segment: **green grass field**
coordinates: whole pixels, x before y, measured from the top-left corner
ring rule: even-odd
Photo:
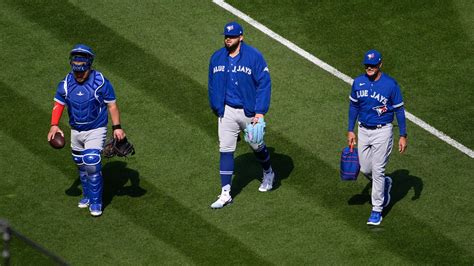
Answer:
[[[370,211],[367,181],[361,175],[356,183],[339,181],[339,155],[345,144],[349,86],[242,21],[247,42],[262,51],[269,65],[273,81],[272,104],[267,119],[266,139],[279,180],[275,190],[269,193],[258,193],[260,169],[249,148],[242,142],[238,146],[233,184],[234,204],[216,212],[208,207],[219,193],[217,123],[207,103],[207,73],[209,56],[222,45],[221,31],[224,24],[238,18],[209,1],[180,0],[131,2],[127,1],[0,1],[0,43],[2,67],[0,74],[0,181],[0,217],[8,220],[14,228],[75,265],[226,264],[435,264],[473,265],[474,258],[473,160],[412,123],[408,123],[409,145],[407,154],[392,153],[387,172],[393,178],[392,203],[386,210],[382,225],[374,229],[365,224]],[[470,1],[328,1],[233,1],[229,3],[344,73],[354,77],[363,71],[360,62],[365,50],[376,47],[384,54],[386,72],[398,80],[404,94],[407,110],[472,149],[474,145],[472,118],[474,114],[471,70],[474,66],[473,42],[474,38],[474,4]],[[76,208],[81,192],[69,149],[53,150],[46,141],[54,92],[57,84],[69,71],[68,52],[78,42],[90,44],[98,54],[94,66],[106,75],[115,87],[125,129],[138,154],[128,159],[104,160],[104,215],[93,219],[87,211]],[[12,265],[51,263],[15,239],[12,243]],[[67,114],[60,124],[68,136]]]

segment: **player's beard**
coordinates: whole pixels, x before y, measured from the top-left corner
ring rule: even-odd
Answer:
[[[227,50],[229,53],[233,53],[238,48],[240,44],[240,40],[238,41],[232,45],[228,46],[225,42],[225,46]]]

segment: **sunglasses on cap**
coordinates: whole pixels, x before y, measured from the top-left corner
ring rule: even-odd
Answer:
[[[372,68],[372,69],[377,68],[379,68],[379,65],[377,65],[365,64],[364,67],[365,65],[365,69]]]
[[[229,39],[227,38],[234,39],[241,37],[238,35],[236,36],[226,35],[225,34],[224,39]]]

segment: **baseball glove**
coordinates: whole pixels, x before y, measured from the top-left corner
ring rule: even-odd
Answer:
[[[258,122],[254,124],[248,124],[245,130],[244,131],[244,137],[245,141],[251,144],[262,144],[264,141],[265,130],[266,124],[264,121],[264,118],[259,118]]]
[[[120,141],[114,138],[113,138],[108,141],[107,141],[105,146],[103,150],[103,154],[106,158],[110,158],[115,156],[116,155],[120,157],[126,157],[129,155],[133,155],[135,154],[135,150],[133,144],[132,144],[125,138]]]

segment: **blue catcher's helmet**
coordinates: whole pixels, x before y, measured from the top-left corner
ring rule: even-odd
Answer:
[[[89,46],[82,44],[78,44],[73,47],[73,48],[70,53],[70,64],[74,72],[82,72],[86,71],[90,69],[94,59],[95,55],[93,51]],[[73,62],[85,62],[85,64],[76,64]]]

